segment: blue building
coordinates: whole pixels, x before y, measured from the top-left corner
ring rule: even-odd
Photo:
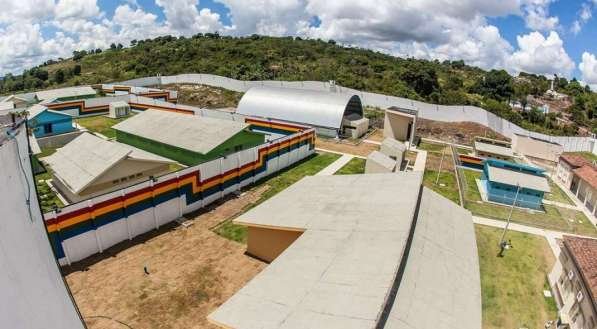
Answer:
[[[516,198],[516,206],[534,209],[541,209],[544,193],[550,192],[549,184],[544,174],[544,170],[539,168],[496,159],[488,159],[484,163],[482,182],[489,201],[512,205]],[[516,194],[519,188],[518,197]]]
[[[37,138],[53,135],[61,134],[73,131],[75,130],[73,124],[71,115],[61,112],[50,110],[44,106],[39,105],[35,105],[28,109],[29,114],[28,117],[28,123],[30,128],[32,128],[34,136]]]

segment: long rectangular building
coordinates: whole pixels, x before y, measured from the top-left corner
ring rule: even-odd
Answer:
[[[471,213],[423,186],[422,173],[402,172],[389,174],[326,176],[307,177],[236,219],[235,223],[248,226],[247,253],[272,263],[207,318],[222,327],[239,329],[360,328],[450,328],[481,329],[481,298],[478,259]]]

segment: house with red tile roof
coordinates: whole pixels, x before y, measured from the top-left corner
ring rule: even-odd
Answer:
[[[549,276],[551,284],[559,311],[559,316],[557,328],[584,329],[597,329],[597,239],[568,236],[564,236],[561,245],[561,252]]]
[[[557,179],[563,183],[570,191],[572,191],[591,213],[597,214],[597,164],[581,154],[565,153],[560,156],[556,174]]]

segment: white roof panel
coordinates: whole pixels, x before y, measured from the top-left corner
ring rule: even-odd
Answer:
[[[39,101],[51,99],[70,97],[75,97],[96,94],[95,90],[89,86],[79,86],[77,87],[70,87],[57,89],[47,90],[35,92],[36,97]]]
[[[337,129],[341,127],[342,119],[347,106],[350,100],[354,97],[360,106],[361,101],[357,95],[348,93],[332,92],[287,88],[261,87],[252,87],[243,96],[240,101],[236,112],[239,114],[287,121]]]
[[[525,188],[532,189],[545,192],[550,192],[550,188],[546,177],[542,176],[538,176],[530,174],[517,171],[500,168],[492,166],[488,166],[488,180],[509,185],[515,186],[519,186]]]
[[[176,113],[167,111],[155,110],[149,109],[130,118],[112,127],[113,128],[130,134],[203,154],[207,153],[223,143],[249,126],[243,122],[238,122],[211,118],[194,115]]]
[[[511,148],[484,142],[480,141],[475,141],[474,144],[474,148],[479,151],[494,154],[510,157],[513,157],[513,151]]]

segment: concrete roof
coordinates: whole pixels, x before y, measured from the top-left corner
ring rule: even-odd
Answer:
[[[386,168],[391,171],[395,168],[397,164],[395,160],[391,158],[387,155],[379,151],[373,151],[368,155],[367,160],[368,161],[373,161],[378,164]]]
[[[405,152],[406,150],[406,145],[402,142],[390,137],[386,137],[382,142],[380,146],[383,148],[383,147],[387,147],[393,150],[400,152]]]
[[[238,105],[236,113],[244,115],[262,117],[337,129],[341,127],[344,114],[350,102],[357,103],[362,117],[363,112],[360,98],[355,94],[288,88],[262,87],[251,87],[243,96]]]
[[[229,328],[285,328],[374,328],[379,324],[393,325],[404,314],[413,323],[425,323],[419,329],[436,328],[435,323],[425,322],[425,318],[441,319],[445,310],[455,309],[462,305],[467,314],[456,309],[452,319],[462,323],[458,328],[481,328],[481,309],[479,276],[474,239],[471,214],[424,187],[418,217],[423,225],[411,251],[422,253],[427,246],[426,239],[435,237],[435,230],[429,227],[439,221],[446,221],[439,226],[448,234],[439,241],[446,242],[447,246],[431,248],[428,254],[415,256],[412,262],[407,253],[413,219],[416,214],[422,180],[422,173],[401,173],[385,174],[307,177],[236,219],[235,223],[258,227],[281,228],[304,231],[302,235],[257,276],[209,316],[210,321]],[[464,262],[456,257],[472,257],[462,269],[464,276],[438,279],[430,273],[417,280],[419,264],[430,268],[423,257],[444,258],[440,266],[459,266]],[[420,299],[430,308],[424,312],[408,311],[406,306],[394,302],[392,289],[396,284],[397,274],[401,264],[406,264],[405,280],[400,284],[414,292],[408,299]],[[456,282],[442,286],[446,279],[455,281],[466,280],[469,290],[457,291],[453,289],[466,284]],[[428,284],[436,290],[411,289],[418,284]],[[456,274],[456,269],[446,269],[442,272],[449,275]],[[456,251],[464,253],[455,256]],[[397,307],[394,311],[391,302]]]
[[[83,96],[87,95],[96,94],[95,90],[89,86],[81,86],[77,87],[72,87],[56,89],[35,92],[37,99],[41,101],[44,100],[60,98],[71,97]]]
[[[508,157],[513,157],[513,151],[511,148],[484,142],[480,141],[475,141],[474,144],[474,148],[479,151],[494,154],[500,155]]]
[[[0,103],[0,110],[10,110],[14,109],[14,103],[11,101],[3,101],[1,102]]]
[[[41,158],[43,161],[49,164],[54,174],[60,178],[74,193],[79,193],[115,165],[126,158],[164,163],[174,163],[174,161],[143,151],[127,145],[111,142],[87,133],[83,133],[48,157]]]
[[[32,119],[39,115],[40,114],[46,111],[70,117],[71,115],[65,112],[60,111],[56,111],[48,109],[45,105],[35,104],[27,108],[28,115],[28,119]]]
[[[534,175],[517,171],[500,168],[492,166],[488,166],[488,180],[509,185],[516,186],[520,186],[521,188],[525,188],[532,189],[545,192],[550,192],[550,188],[546,177]]]
[[[217,119],[195,115],[183,114],[165,111],[148,109],[112,127],[113,128],[130,134],[203,154],[207,153],[223,143],[249,126],[248,124],[229,120]]]

